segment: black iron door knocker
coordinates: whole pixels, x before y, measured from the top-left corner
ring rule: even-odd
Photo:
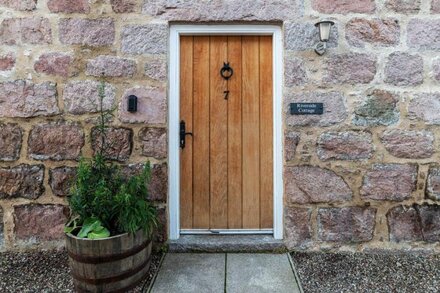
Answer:
[[[220,71],[221,76],[226,80],[228,80],[232,77],[233,73],[233,69],[230,67],[229,62],[224,62],[224,64]]]
[[[232,77],[233,73],[233,69],[230,67],[229,62],[224,62],[224,64],[220,71],[221,76],[227,81]],[[228,100],[229,92],[229,90],[225,90],[224,93],[225,94],[224,99],[227,100]]]

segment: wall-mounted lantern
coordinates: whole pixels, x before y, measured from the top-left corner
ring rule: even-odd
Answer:
[[[316,45],[315,50],[316,53],[321,56],[322,55],[326,52],[327,47],[327,43],[329,40],[330,36],[331,28],[334,24],[334,21],[325,20],[319,22],[314,25],[319,28],[319,32],[320,42]]]

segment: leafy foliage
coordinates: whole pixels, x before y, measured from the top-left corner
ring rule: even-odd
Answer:
[[[144,229],[150,235],[158,225],[156,210],[147,198],[151,171],[149,162],[145,165],[141,174],[133,176],[125,176],[118,165],[105,158],[104,151],[109,144],[106,139],[107,124],[112,115],[112,111],[103,111],[102,106],[102,101],[104,97],[104,86],[102,82],[99,91],[101,99],[100,116],[98,130],[101,140],[100,148],[95,153],[92,159],[81,159],[77,171],[77,176],[69,196],[69,203],[71,211],[70,221],[66,224],[65,232],[75,234],[79,237],[98,239],[127,232],[133,233],[140,229]]]
[[[85,220],[81,229],[78,233],[78,237],[85,238],[96,239],[108,237],[110,236],[110,232],[106,228],[102,226],[102,224],[100,220],[96,218],[89,218]]]

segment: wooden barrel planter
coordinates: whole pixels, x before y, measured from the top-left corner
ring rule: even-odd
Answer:
[[[136,286],[146,275],[150,266],[151,260],[152,240],[146,236],[146,234],[141,230],[133,234],[124,234],[103,239],[93,240],[76,237],[70,234],[66,234],[66,246],[69,257],[69,263],[76,292],[124,292]]]

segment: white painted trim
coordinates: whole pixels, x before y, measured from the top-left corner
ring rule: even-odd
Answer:
[[[180,40],[178,31],[171,27],[170,34],[170,54],[169,77],[170,88],[169,91],[169,103],[168,107],[169,111],[169,132],[169,165],[168,163],[169,184],[169,239],[174,240],[179,238],[180,234],[180,161],[179,135],[180,103],[180,78],[179,74],[180,68],[179,64],[180,56]]]
[[[279,26],[273,33],[273,115],[274,119],[273,123],[274,157],[273,155],[274,163],[274,183],[274,239],[283,239],[283,232],[284,228],[283,217],[283,196],[284,192],[283,179],[283,115],[282,113],[283,97],[283,43],[281,29]]]
[[[274,164],[273,168],[274,174],[274,223],[273,234],[275,239],[283,239],[283,144],[282,139],[283,135],[282,112],[283,63],[283,42],[282,38],[281,27],[274,25],[171,25],[170,30],[170,36],[169,97],[169,181],[169,240],[177,240],[180,235],[180,158],[179,138],[180,86],[179,68],[180,52],[180,35],[269,35],[273,35],[273,96],[274,100],[273,105],[273,113],[274,119],[273,124]]]

